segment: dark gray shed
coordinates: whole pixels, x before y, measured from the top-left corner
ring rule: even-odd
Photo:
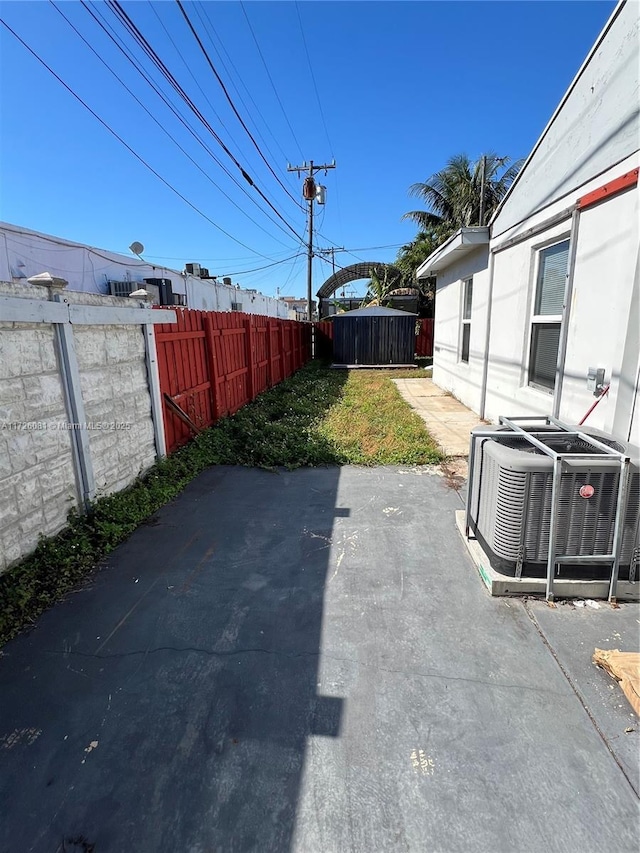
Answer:
[[[333,324],[333,358],[334,366],[361,366],[410,365],[414,363],[416,314],[377,306],[373,306],[335,315],[332,320]]]

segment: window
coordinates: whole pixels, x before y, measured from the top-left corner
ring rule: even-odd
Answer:
[[[568,266],[569,239],[539,251],[535,299],[532,320],[528,384],[550,391],[554,390],[566,279]]]
[[[469,363],[470,334],[473,284],[473,278],[463,281],[463,300],[460,362]]]
[[[242,303],[232,301],[231,304],[231,311],[235,311],[242,312]]]

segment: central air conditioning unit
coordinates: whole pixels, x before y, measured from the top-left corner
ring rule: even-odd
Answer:
[[[108,281],[110,295],[120,297],[128,297],[131,293],[140,288],[140,282],[124,281]]]
[[[144,281],[147,284],[157,288],[159,297],[159,304],[167,306],[174,304],[174,298],[171,279],[165,278],[145,278]]]
[[[578,579],[610,579],[613,561],[589,562],[586,558],[613,554],[621,471],[627,470],[627,482],[621,517],[622,539],[618,578],[635,580],[638,560],[640,517],[640,450],[593,429],[568,427],[558,421],[511,430],[512,420],[500,419],[508,425],[497,429],[505,435],[498,438],[495,425],[473,429],[471,438],[470,475],[467,522],[485,551],[494,571],[513,577],[547,577],[552,521],[552,497],[555,462],[553,454],[560,454],[559,485],[554,522],[554,555],[565,555],[556,566],[555,577]],[[551,454],[540,447],[523,433],[532,433]],[[611,450],[599,449],[592,439]],[[625,470],[623,457],[631,460]]]

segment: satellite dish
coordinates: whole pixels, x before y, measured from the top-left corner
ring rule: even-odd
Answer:
[[[137,241],[134,241],[129,248],[135,255],[140,256],[144,250],[143,244]]]

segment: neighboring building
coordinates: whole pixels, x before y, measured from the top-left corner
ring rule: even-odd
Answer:
[[[491,221],[489,242],[475,247],[470,240],[480,240],[480,229],[463,229],[436,252],[417,270],[420,277],[437,272],[434,360],[434,380],[483,417],[495,420],[501,415],[552,414],[569,423],[579,423],[603,388],[609,388],[586,423],[640,444],[638,397],[640,337],[638,168],[640,140],[638,80],[639,46],[637,3],[620,2]]]
[[[152,294],[154,303],[183,305],[200,310],[239,311],[276,317],[287,318],[287,311],[278,300],[263,295],[254,290],[244,290],[227,278],[219,282],[196,264],[188,264],[184,272],[149,263],[139,259],[63,239],[5,223],[0,223],[0,281],[17,282],[46,271],[68,281],[68,289],[97,294],[121,296],[140,288],[145,288]]]
[[[281,296],[280,299],[287,307],[289,314],[289,318],[303,321],[308,319],[308,307],[306,299],[293,297]],[[312,300],[312,315],[316,315],[317,304],[315,300]]]

